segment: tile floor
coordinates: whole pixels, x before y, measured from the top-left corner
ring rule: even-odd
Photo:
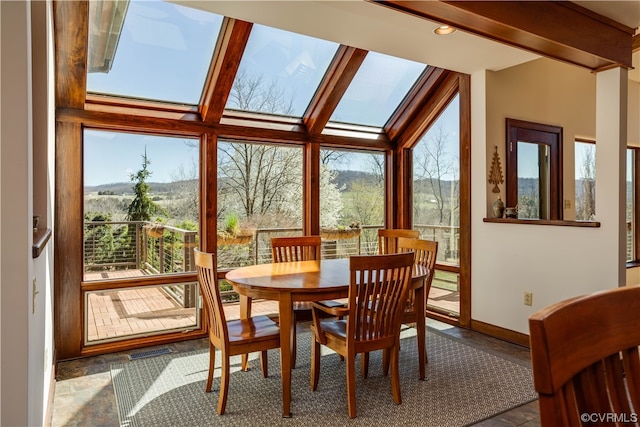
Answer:
[[[110,364],[128,361],[128,354],[141,351],[141,349],[63,362],[58,365],[57,379],[52,414],[51,427],[63,426],[118,426],[118,417],[110,374]],[[477,333],[427,319],[429,326],[440,329],[444,332],[464,340],[477,347],[503,354],[512,360],[525,364],[530,364],[530,356],[527,348],[512,344]],[[521,426],[530,427],[540,426],[537,400],[479,423],[475,425],[485,427]],[[173,352],[183,352],[207,347],[206,338],[170,344],[169,346]]]

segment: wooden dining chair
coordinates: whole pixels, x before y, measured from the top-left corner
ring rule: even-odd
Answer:
[[[378,229],[378,254],[386,254],[397,253],[397,239],[401,237],[408,238],[419,238],[420,234],[418,230],[406,229]]]
[[[428,269],[429,273],[424,280],[423,290],[424,296],[423,307],[426,308],[428,297],[435,271],[435,267],[437,256],[438,242],[422,239],[400,237],[397,240],[397,246],[398,252],[413,252],[415,256],[414,264],[423,266]],[[426,312],[419,313],[417,309],[415,290],[410,290],[408,294],[407,302],[401,316],[401,324],[417,324],[418,316],[426,317]],[[426,349],[426,330],[417,330],[417,343],[419,367],[419,378],[424,381],[426,373],[425,366],[428,360]],[[383,359],[383,371],[386,376],[388,370],[388,356]]]
[[[356,256],[350,257],[350,281],[348,301],[348,314],[346,319],[325,320],[321,321],[320,313],[325,312],[333,314],[333,310],[327,308],[321,304],[313,303],[313,319],[312,328],[313,336],[311,375],[311,390],[317,390],[320,373],[320,344],[325,345],[346,359],[346,374],[348,413],[351,418],[356,417],[355,386],[355,354],[387,349],[390,353],[392,394],[394,403],[401,404],[398,358],[400,318],[406,299],[412,276],[413,253],[384,255]]]
[[[273,263],[315,260],[321,260],[321,236],[317,236],[303,236],[281,237],[275,237],[271,239],[272,253]],[[312,306],[311,302],[297,301],[294,304],[294,327],[299,322],[310,321],[312,318],[311,310]],[[296,334],[294,332],[292,346],[292,366],[296,366],[297,344]],[[341,307],[345,305],[340,302],[328,301],[322,303],[330,307]]]
[[[217,412],[220,415],[224,414],[227,400],[230,376],[230,357],[260,351],[260,364],[263,377],[268,377],[267,356],[267,350],[280,347],[280,331],[278,325],[267,316],[256,316],[249,319],[226,321],[217,280],[215,254],[202,252],[195,248],[194,253],[199,287],[203,297],[208,318],[208,323],[210,358],[207,381],[205,391],[211,392],[214,372],[216,348],[220,350],[222,355],[222,364]],[[246,370],[247,366],[243,365],[241,370]]]
[[[640,405],[640,285],[603,291],[569,299],[539,310],[529,318],[530,338],[534,385],[539,395],[540,421],[542,426],[625,425],[639,426],[637,416]],[[615,416],[616,420],[600,417]]]

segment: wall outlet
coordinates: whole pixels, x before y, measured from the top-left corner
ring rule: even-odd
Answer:
[[[528,292],[528,291],[524,293],[524,304],[528,306],[532,306],[533,296],[532,292]]]

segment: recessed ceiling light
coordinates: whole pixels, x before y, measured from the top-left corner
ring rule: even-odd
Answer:
[[[450,34],[456,31],[456,28],[453,27],[448,25],[443,25],[434,29],[434,33],[438,35],[443,35]]]

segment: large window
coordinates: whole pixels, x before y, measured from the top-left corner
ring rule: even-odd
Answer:
[[[133,0],[129,1],[90,1],[90,6],[87,90],[95,93],[132,98],[138,98],[196,105],[201,97],[213,51],[222,21],[222,16],[169,2],[154,0]]]
[[[321,153],[320,178],[320,222],[323,239],[323,257],[347,257],[351,255],[377,253],[377,229],[384,227],[384,154],[323,149]]]
[[[84,200],[83,267],[84,281],[93,289],[85,294],[86,341],[90,343],[183,328],[193,328],[199,324],[197,313],[197,286],[193,283],[182,283],[169,279],[162,286],[112,287],[111,281],[173,274],[195,271],[192,252],[198,241],[199,205],[198,185],[199,181],[198,140],[95,130],[84,130]]]
[[[430,128],[413,150],[413,228],[419,230],[422,238],[438,242],[437,268],[429,296],[428,308],[450,315],[458,316],[460,308],[459,270],[460,258],[459,250],[460,228],[460,182],[459,97],[456,97]]]
[[[229,141],[220,141],[218,145],[218,202],[216,219],[218,234],[218,268],[228,268],[261,263],[271,262],[271,252],[270,239],[275,236],[300,235],[302,231],[303,208],[302,148],[265,144],[238,143]]]
[[[507,207],[518,207],[518,218],[527,219],[545,219],[562,220],[562,128],[512,119],[507,119],[507,165],[506,180],[507,196],[506,203]]]

